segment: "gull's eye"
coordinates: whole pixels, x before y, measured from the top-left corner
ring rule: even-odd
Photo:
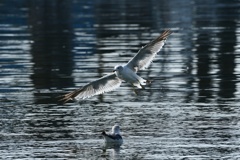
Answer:
[[[122,66],[118,66],[117,69],[120,70],[122,69]]]

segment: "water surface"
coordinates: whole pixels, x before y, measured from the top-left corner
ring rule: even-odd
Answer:
[[[228,1],[217,0],[211,1],[196,1],[178,0],[124,1],[100,1],[96,0],[88,1],[57,1],[8,0],[0,2],[0,119],[1,133],[0,154],[2,159],[150,159],[239,159],[240,141],[239,105],[240,91],[240,70],[239,65],[240,59],[240,21],[239,16],[240,2],[236,0]],[[118,90],[101,95],[76,103],[59,104],[56,99],[57,96],[73,90],[112,71],[113,67],[118,64],[123,64],[136,54],[141,47],[156,37],[166,28],[170,28],[174,32],[168,39],[166,44],[149,68],[138,73],[144,78],[153,82],[143,90],[138,90],[138,96],[134,93],[131,86],[125,83]],[[120,124],[124,140],[124,144],[119,148],[108,147],[104,146],[100,131],[105,130],[109,131],[115,123]]]

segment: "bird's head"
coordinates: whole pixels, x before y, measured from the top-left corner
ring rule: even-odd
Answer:
[[[116,67],[115,65],[113,72],[117,71],[118,72],[123,70],[123,66],[119,65],[117,65]]]
[[[115,124],[112,128],[112,134],[120,134],[120,129],[119,125]]]

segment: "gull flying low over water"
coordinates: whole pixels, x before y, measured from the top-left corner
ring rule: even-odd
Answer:
[[[74,91],[64,95],[60,97],[63,97],[59,100],[64,103],[70,100],[79,100],[87,98],[107,92],[111,91],[121,86],[122,81],[125,81],[139,88],[143,88],[143,86],[147,84],[148,81],[142,78],[136,74],[139,70],[145,69],[149,66],[156,55],[161,49],[163,46],[167,38],[172,32],[168,29],[169,30],[165,30],[162,34],[152,41],[140,49],[138,52],[127,64],[115,66],[114,70],[113,71],[114,73],[109,74],[87,84],[81,88],[77,89]]]
[[[116,123],[112,128],[112,133],[108,134],[104,131],[103,130],[102,134],[104,138],[105,143],[107,144],[122,145],[123,141],[123,140],[120,134],[120,128]]]

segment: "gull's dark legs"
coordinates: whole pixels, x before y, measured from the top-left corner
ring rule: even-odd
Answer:
[[[152,83],[153,80],[146,80],[146,84],[148,85]]]
[[[136,95],[139,95],[138,91],[139,92],[136,88],[134,88],[133,86],[133,90]]]
[[[139,95],[139,92],[133,85],[132,83],[133,88],[132,89],[136,95]],[[153,80],[146,80],[146,85],[149,85],[152,81]],[[145,86],[140,84],[140,86],[143,88],[141,89],[145,89]]]

